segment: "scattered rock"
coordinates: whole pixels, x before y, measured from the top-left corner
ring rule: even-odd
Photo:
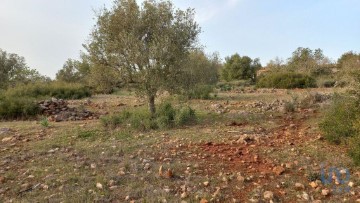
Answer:
[[[51,100],[47,100],[41,101],[38,104],[40,108],[41,112],[41,114],[47,116],[49,121],[54,122],[70,121],[79,120],[88,120],[97,119],[98,117],[99,116],[91,112],[84,109],[80,109],[72,108],[68,107],[68,103],[65,100],[53,98]]]
[[[328,189],[323,189],[321,192],[321,193],[323,196],[327,196],[330,195],[330,190]]]
[[[315,189],[316,188],[319,186],[317,182],[315,181],[311,182],[308,184],[313,188]]]
[[[101,189],[103,189],[103,185],[100,183],[96,183],[96,188]]]
[[[274,196],[273,192],[269,191],[265,191],[263,195],[264,199],[266,199],[270,200],[274,198]]]
[[[203,184],[205,187],[209,186],[209,181],[205,181],[207,182],[203,182]]]
[[[189,195],[185,192],[183,192],[180,197],[183,199],[187,198],[188,196]]]
[[[308,201],[310,199],[309,195],[305,192],[303,192],[302,197],[303,199]]]
[[[305,188],[305,186],[301,183],[295,183],[295,189],[298,190],[304,190]]]
[[[201,203],[207,203],[209,202],[205,199],[201,199],[200,202]]]
[[[2,139],[2,142],[7,142],[12,141],[13,137],[6,137]]]
[[[277,175],[281,175],[285,172],[285,168],[281,166],[278,166],[273,168],[273,172]]]
[[[146,163],[144,167],[144,170],[150,170],[151,166],[149,163]]]

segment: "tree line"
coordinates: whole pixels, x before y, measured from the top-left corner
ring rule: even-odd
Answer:
[[[79,60],[68,59],[56,75],[56,80],[71,83],[79,83],[86,84],[93,92],[102,93],[111,93],[115,88],[130,87],[139,95],[147,98],[151,114],[155,113],[155,99],[158,93],[165,91],[175,94],[186,94],[190,97],[199,87],[206,85],[214,85],[220,80],[230,81],[235,80],[249,80],[253,85],[266,76],[258,74],[259,70],[267,70],[272,73],[285,72],[284,77],[290,73],[301,74],[331,83],[331,79],[335,83],[340,80],[350,83],[350,76],[360,65],[360,55],[353,52],[344,53],[335,63],[326,57],[321,49],[297,48],[286,61],[277,58],[269,62],[264,68],[261,64],[259,58],[254,58],[236,53],[222,61],[218,54],[206,54],[200,45],[198,37],[201,31],[200,27],[194,19],[195,13],[193,9],[180,10],[175,8],[171,1],[161,0],[147,0],[140,5],[134,0],[115,0],[111,9],[103,8],[96,14],[97,21],[86,44],[84,44],[85,52],[81,53]],[[0,88],[4,89],[14,86],[19,83],[44,82],[51,80],[27,66],[23,57],[0,50]]]

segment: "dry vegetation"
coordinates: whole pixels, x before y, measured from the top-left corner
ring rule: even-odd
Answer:
[[[325,95],[331,95],[337,89],[280,90],[244,88],[246,89],[217,93],[217,97],[211,100],[191,100],[185,102],[195,110],[199,121],[194,125],[164,130],[139,131],[124,127],[113,129],[104,128],[99,120],[47,123],[35,121],[0,122],[0,202],[132,202],[267,202],[271,201],[276,202],[355,202],[359,197],[359,168],[355,167],[342,146],[332,145],[322,139],[318,125],[329,102]],[[85,100],[69,101],[72,106],[81,106],[102,115],[126,110],[143,108],[145,102],[124,91],[113,95],[97,95]],[[349,169],[351,175],[349,180],[342,184],[331,183],[326,185],[321,182],[321,165],[325,170],[333,166],[342,169]],[[182,106],[185,101],[164,96],[158,100],[168,100],[175,106]],[[311,99],[316,94],[325,96],[323,100]],[[290,112],[285,102],[290,102],[294,107]],[[334,189],[346,189],[349,184],[349,191],[338,192]]]

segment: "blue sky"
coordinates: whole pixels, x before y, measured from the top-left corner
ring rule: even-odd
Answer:
[[[183,9],[189,7],[196,8],[196,19],[202,28],[200,39],[207,53],[218,51],[223,58],[236,52],[242,55],[247,55],[254,58],[259,57],[264,66],[271,59],[278,57],[285,59],[298,47],[308,47],[312,49],[320,48],[324,50],[324,54],[335,60],[344,52],[352,50],[358,52],[360,51],[360,1],[355,0],[231,0],[173,0],[176,6]],[[94,23],[94,11],[104,5],[110,8],[112,0],[1,0],[0,7],[0,48],[9,52],[18,54],[25,57],[29,66],[38,70],[43,74],[53,77],[68,58],[78,58],[82,45],[86,41]]]

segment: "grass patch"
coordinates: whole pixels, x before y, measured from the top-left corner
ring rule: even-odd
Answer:
[[[153,129],[168,129],[181,126],[186,125],[194,124],[197,120],[195,112],[191,107],[185,106],[177,109],[173,107],[171,103],[165,102],[158,106],[158,108],[154,118],[152,118],[150,113],[147,108],[141,108],[135,109],[128,111],[124,111],[119,114],[110,115],[101,118],[101,122],[104,127],[113,129],[118,127],[129,128],[138,130],[143,131],[147,131]]]
[[[256,86],[262,88],[279,88],[284,89],[303,88],[312,88],[317,86],[316,84],[316,80],[310,76],[304,74],[289,72],[270,72],[272,73],[265,74],[258,79]]]

